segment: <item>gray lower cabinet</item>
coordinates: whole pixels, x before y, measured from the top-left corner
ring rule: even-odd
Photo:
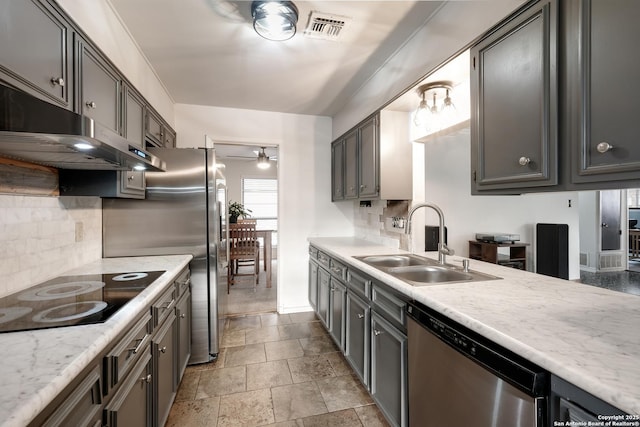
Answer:
[[[637,114],[640,109],[640,83],[637,77],[640,60],[638,55],[632,54],[640,37],[638,18],[640,14],[640,3],[632,0],[579,0],[562,3],[562,11],[567,59],[565,67],[568,91],[564,108],[570,124],[564,136],[570,140],[574,160],[571,165],[573,182],[582,183],[605,181],[635,180],[632,184],[638,185],[640,165],[640,145],[637,141]]]
[[[100,426],[102,416],[101,411],[102,403],[101,384],[100,365],[97,363],[72,391],[68,397],[61,403],[55,411],[41,426],[45,427],[86,426]]]
[[[86,41],[79,38],[76,42],[78,61],[77,65],[78,91],[78,112],[91,118],[119,134],[120,130],[120,116],[121,106],[120,102],[121,88],[121,77],[104,57]]]
[[[552,186],[558,184],[558,122],[557,118],[558,94],[557,49],[558,14],[555,0],[539,2],[516,15],[489,34],[471,49],[471,174],[473,195],[488,190]]]
[[[180,298],[176,306],[176,317],[177,325],[176,329],[177,333],[177,371],[176,384],[178,384],[183,376],[191,354],[191,329],[192,325],[191,296],[191,292],[187,290]]]
[[[329,314],[330,306],[330,296],[331,292],[330,287],[330,273],[324,269],[320,267],[318,270],[317,289],[318,287],[317,307],[316,312],[321,321],[328,330],[330,327],[330,318]]]
[[[346,303],[346,289],[345,285],[335,278],[331,276],[330,283],[330,307],[329,314],[330,318],[329,322],[329,332],[335,342],[341,350],[344,350],[344,333],[345,321],[344,321],[346,313],[345,309]]]
[[[150,349],[148,343],[143,350],[143,355],[137,362],[126,379],[111,400],[104,409],[104,415],[105,427],[117,427],[125,425],[136,426],[152,426],[152,385],[153,381],[152,368],[152,358]]]
[[[309,267],[309,279],[308,296],[309,302],[315,312],[317,310],[318,294],[318,274],[319,266],[314,262],[310,260]]]
[[[0,79],[5,81],[37,97],[67,109],[73,109],[73,91],[71,58],[72,28],[68,21],[45,0],[23,0],[19,1],[4,1],[2,5],[2,14],[0,30],[0,68]]]
[[[346,296],[345,347],[344,351],[346,358],[365,387],[369,389],[370,355],[370,308],[367,302],[349,290]]]
[[[371,376],[370,391],[372,396],[380,409],[394,426],[408,426],[407,399],[407,336],[392,325],[376,312],[372,310],[371,319]]]
[[[175,314],[173,311],[161,326],[152,341],[153,369],[153,375],[154,379],[153,383],[154,405],[154,426],[163,426],[167,420],[175,395],[177,387],[176,381]]]

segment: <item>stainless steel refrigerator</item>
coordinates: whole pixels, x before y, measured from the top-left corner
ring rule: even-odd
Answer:
[[[226,311],[226,277],[228,261],[228,236],[226,215],[226,187],[224,177],[217,168],[214,149],[197,149],[181,148],[173,149],[157,148],[148,150],[166,162],[166,172],[146,173],[146,200],[116,199],[103,199],[103,256],[110,257],[178,254],[192,254],[194,259],[190,262],[192,302],[192,353],[189,364],[205,363],[216,357],[219,351]]]

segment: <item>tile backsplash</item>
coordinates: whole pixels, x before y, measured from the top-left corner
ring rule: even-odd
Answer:
[[[395,201],[373,200],[368,207],[359,206],[359,201],[355,201],[356,205],[354,222],[355,228],[355,236],[372,242],[395,248],[406,248],[408,244],[408,238],[404,233],[404,229],[391,227],[393,217],[399,217],[406,218],[408,211],[408,201]]]
[[[102,203],[99,197],[44,197],[0,194],[0,297],[60,275],[69,270],[100,258],[102,254]]]

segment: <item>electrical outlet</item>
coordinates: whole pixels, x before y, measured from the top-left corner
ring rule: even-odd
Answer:
[[[82,242],[84,239],[84,237],[83,222],[80,221],[75,223],[75,242]]]

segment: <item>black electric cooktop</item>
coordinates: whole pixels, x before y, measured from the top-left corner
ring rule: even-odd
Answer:
[[[100,323],[104,322],[166,271],[151,271],[149,272],[130,272],[111,274],[97,274],[66,276],[61,276],[13,294],[0,298],[0,332],[9,332]]]

